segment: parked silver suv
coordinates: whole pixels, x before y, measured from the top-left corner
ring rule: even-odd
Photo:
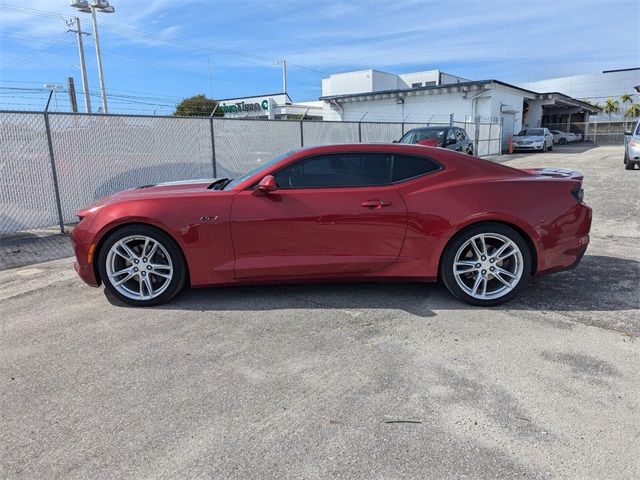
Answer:
[[[640,119],[633,130],[625,132],[625,148],[624,159],[625,169],[629,170],[633,170],[636,165],[640,166]]]

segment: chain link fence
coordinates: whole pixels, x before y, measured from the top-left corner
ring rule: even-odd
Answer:
[[[342,122],[141,116],[0,111],[0,233],[15,232],[71,223],[76,221],[74,211],[116,191],[159,182],[218,177],[236,177],[279,155],[303,146],[342,143],[392,142],[412,128],[423,127],[428,123]],[[443,124],[463,127],[473,140],[479,155],[496,155],[500,153],[500,124],[457,122]]]
[[[592,142],[601,145],[620,145],[624,144],[625,138],[624,132],[632,130],[638,120],[629,120],[627,121],[618,121],[576,122],[552,123],[544,125],[548,130],[575,134],[578,139],[571,138],[572,141],[583,141]]]

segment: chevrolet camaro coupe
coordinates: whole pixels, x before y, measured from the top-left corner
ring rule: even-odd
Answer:
[[[563,169],[516,169],[446,149],[402,144],[355,144],[302,148],[271,160],[239,178],[190,181],[143,186],[113,194],[76,213],[80,219],[71,236],[76,256],[75,270],[91,286],[104,284],[109,293],[122,301],[135,306],[148,306],[168,301],[186,286],[195,287],[238,284],[313,281],[442,281],[453,295],[462,301],[481,306],[497,305],[514,297],[532,275],[538,276],[571,268],[580,261],[588,245],[592,210],[583,203],[582,175]]]

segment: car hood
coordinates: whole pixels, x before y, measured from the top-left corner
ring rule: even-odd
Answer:
[[[219,179],[214,178],[210,179],[203,179],[168,182],[145,185],[117,192],[100,199],[94,203],[76,212],[78,216],[84,216],[97,210],[103,206],[112,203],[131,200],[152,198],[156,197],[177,196],[190,193],[204,191],[214,182]],[[209,190],[212,192],[222,192],[220,191]]]

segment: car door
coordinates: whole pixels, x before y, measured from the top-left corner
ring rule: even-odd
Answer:
[[[383,153],[339,153],[304,158],[274,174],[278,186],[276,190],[263,196],[255,196],[251,189],[239,192],[234,198],[230,223],[236,259],[234,269],[237,279],[364,274],[379,270],[397,261],[406,232],[407,210],[401,197],[390,181],[391,155]]]

